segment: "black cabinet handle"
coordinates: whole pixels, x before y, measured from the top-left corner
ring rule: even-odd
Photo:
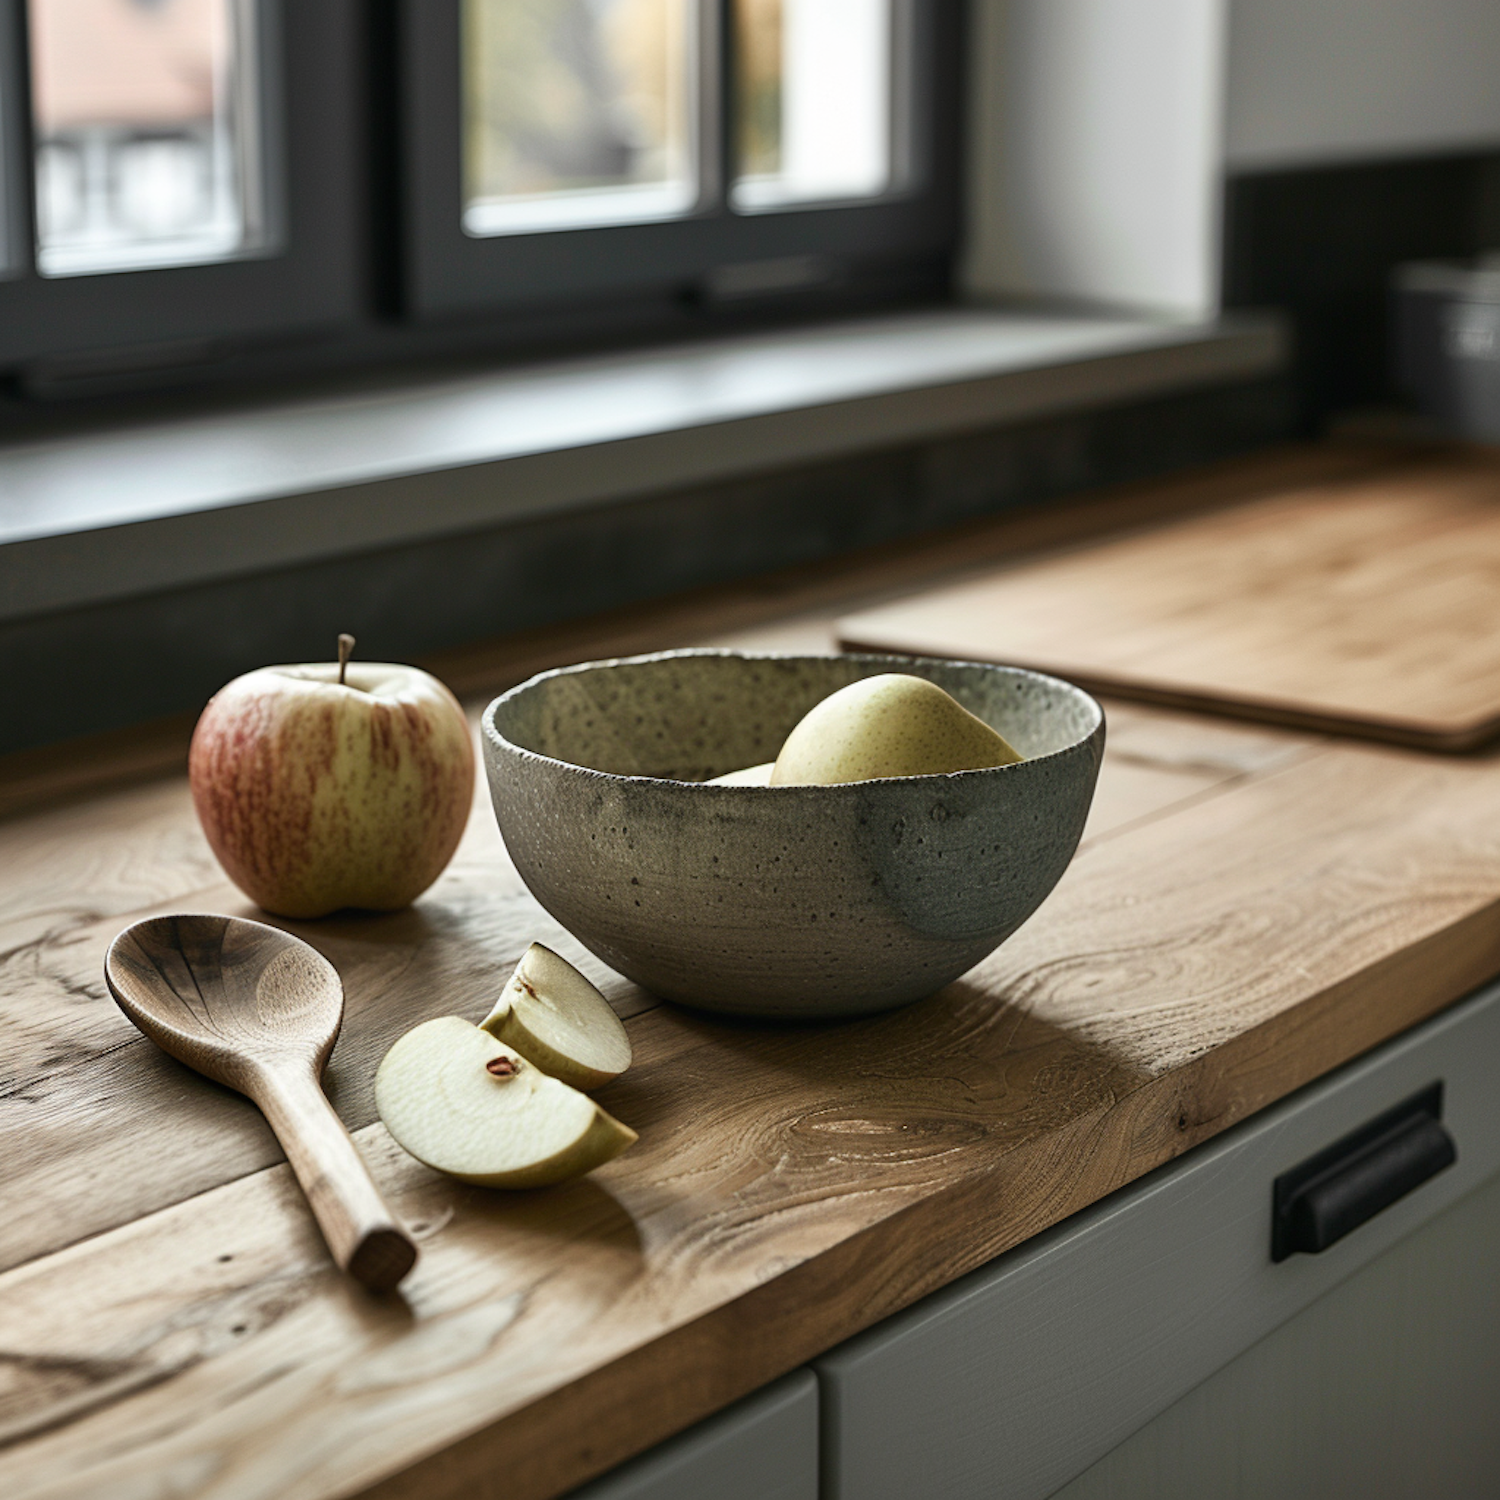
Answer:
[[[1457,1160],[1456,1144],[1441,1123],[1443,1083],[1438,1082],[1274,1180],[1272,1259],[1278,1262],[1297,1252],[1319,1253]]]

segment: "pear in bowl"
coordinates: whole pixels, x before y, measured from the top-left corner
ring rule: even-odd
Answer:
[[[773,786],[830,785],[884,778],[949,774],[1016,764],[1023,759],[1001,734],[959,704],[949,693],[930,680],[905,673],[881,673],[839,688],[809,711],[791,731],[778,754],[768,783]]]
[[[986,956],[1032,915],[1062,875],[1081,837],[1102,755],[1105,717],[1088,693],[1045,674],[984,664],[869,655],[775,657],[718,651],[684,651],[556,669],[511,689],[490,705],[481,723],[495,815],[515,866],[539,903],[607,965],[663,998],[721,1012],[768,1018],[827,1019],[872,1013],[930,995]],[[925,679],[992,730],[1021,759],[977,769],[803,785],[754,784],[803,719],[838,691],[890,673]]]
[[[809,710],[788,735],[775,760],[709,778],[707,784],[729,786],[787,786],[832,785],[879,779],[960,772],[1016,764],[1023,759],[1003,737],[934,683],[907,673],[883,673],[843,686]]]

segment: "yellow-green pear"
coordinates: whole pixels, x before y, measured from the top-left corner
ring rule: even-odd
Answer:
[[[625,1028],[600,991],[570,963],[542,944],[532,943],[523,956],[490,1014],[480,1027],[522,1055],[542,1071],[577,1089],[591,1090],[622,1074],[630,1065],[633,1051]]]
[[[884,778],[947,773],[1004,766],[1023,759],[1001,735],[963,707],[951,695],[927,679],[900,673],[886,673],[859,680],[828,696],[807,713],[789,734],[774,765],[770,785],[828,785]]]
[[[553,1184],[583,1174],[616,1156],[637,1140],[636,1133],[610,1116],[589,1097],[545,1073],[487,1033],[458,1016],[435,1018],[406,1033],[390,1049],[376,1074],[376,1107],[391,1136],[408,1152],[428,1166],[466,1182],[492,1187],[529,1188]]]

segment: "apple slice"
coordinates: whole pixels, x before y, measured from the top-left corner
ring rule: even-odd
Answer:
[[[550,1185],[585,1173],[616,1156],[637,1140],[637,1134],[610,1116],[590,1098],[547,1074],[470,1022],[451,1016],[433,1019],[409,1031],[394,1044],[379,1067],[375,1082],[376,1107],[389,1132],[404,1149],[428,1166],[466,1182],[492,1187],[527,1188]]]
[[[615,1078],[629,1067],[633,1053],[626,1030],[600,991],[572,965],[544,945],[533,943],[522,957],[492,1012],[481,1024],[481,1028],[521,1054],[542,1071],[577,1089],[592,1090]]]
[[[712,785],[739,786],[770,786],[775,762],[766,762],[726,773],[709,779],[705,784]]]

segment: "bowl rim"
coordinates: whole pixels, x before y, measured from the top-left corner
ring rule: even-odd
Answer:
[[[636,785],[687,787],[706,794],[754,795],[770,791],[779,794],[844,795],[874,786],[950,784],[959,778],[979,778],[1013,774],[1072,753],[1105,732],[1106,712],[1093,694],[1075,684],[1054,675],[1019,666],[910,654],[859,652],[818,653],[800,652],[751,652],[711,647],[691,647],[586,661],[543,670],[494,697],[479,719],[483,736],[507,752],[524,759],[609,781]],[[879,778],[821,785],[757,786],[730,785],[606,771],[537,752],[504,737],[494,722],[499,708],[550,679],[621,666],[641,665],[687,657],[708,657],[746,661],[810,661],[847,660],[882,665],[922,663],[949,667],[967,667],[1031,679],[1077,696],[1092,713],[1093,722],[1084,734],[1055,750],[1008,765],[955,772]]]

